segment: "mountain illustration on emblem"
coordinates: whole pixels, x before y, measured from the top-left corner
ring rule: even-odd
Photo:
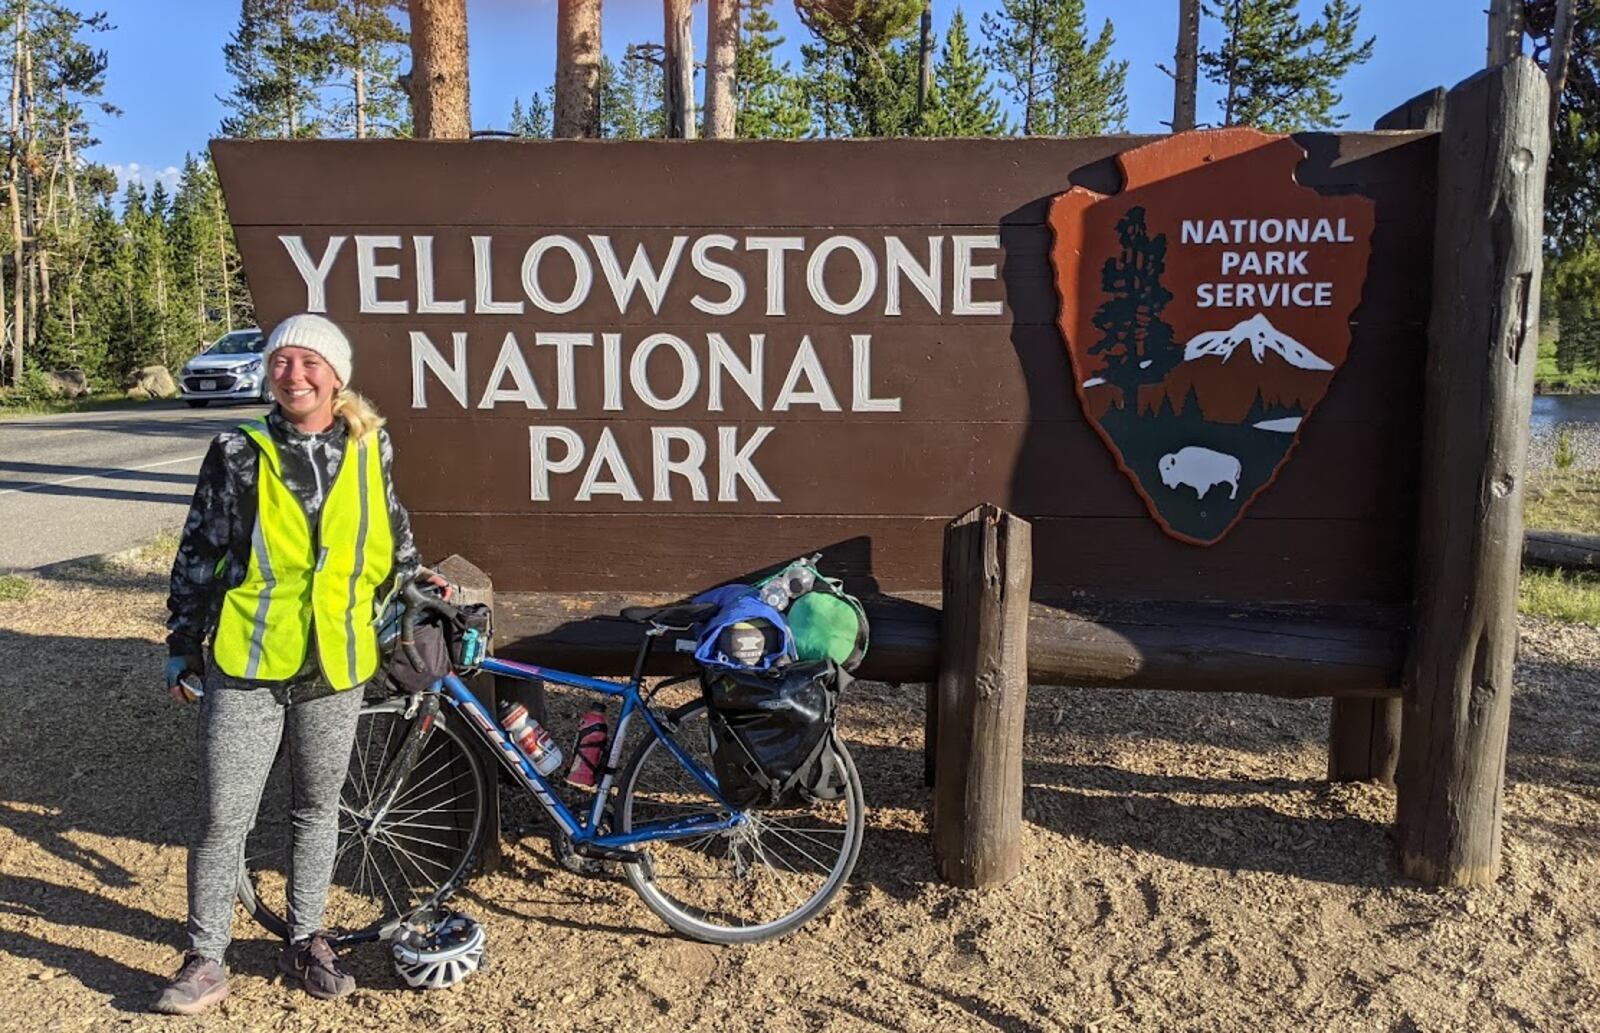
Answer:
[[[1174,136],[1120,155],[1127,182],[1122,193],[1106,196],[1078,187],[1053,199],[1050,217],[1063,332],[1084,412],[1163,529],[1186,543],[1208,546],[1222,539],[1284,468],[1313,410],[1325,397],[1350,348],[1351,323],[1370,249],[1371,201],[1356,197],[1324,197],[1294,183],[1294,171],[1306,153],[1291,139],[1241,129]],[[1323,226],[1322,243],[1283,240],[1298,226]]]

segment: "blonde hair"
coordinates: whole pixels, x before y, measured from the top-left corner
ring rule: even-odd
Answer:
[[[359,440],[383,427],[386,422],[369,400],[359,393],[342,387],[337,393],[333,402],[333,411],[335,416],[344,419],[353,438]]]

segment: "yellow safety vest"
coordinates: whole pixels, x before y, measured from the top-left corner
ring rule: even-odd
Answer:
[[[257,511],[247,572],[242,584],[226,593],[212,647],[217,664],[230,677],[274,682],[292,677],[302,668],[313,627],[322,674],[336,690],[358,686],[374,676],[380,656],[373,621],[375,592],[392,570],[394,544],[376,432],[346,443],[344,457],[323,502],[315,535],[303,506],[283,481],[279,453],[264,423],[257,421],[241,425],[258,450]]]

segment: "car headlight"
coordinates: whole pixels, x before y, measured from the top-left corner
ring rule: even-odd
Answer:
[[[251,374],[258,373],[262,367],[261,359],[257,359],[237,367],[235,372],[239,374]]]

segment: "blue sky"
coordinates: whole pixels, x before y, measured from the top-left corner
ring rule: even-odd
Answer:
[[[220,50],[237,24],[238,0],[81,0],[80,7],[106,10],[116,28],[98,39],[109,55],[107,99],[123,110],[122,116],[98,120],[99,145],[88,156],[145,182],[174,177],[186,153],[201,151],[225,114],[216,96],[230,89]],[[1483,0],[1365,0],[1362,31],[1376,37],[1374,58],[1346,79],[1344,106],[1350,128],[1365,128],[1388,109],[1433,86],[1455,84],[1483,66],[1486,34]],[[506,128],[513,99],[527,96],[549,84],[553,74],[555,0],[467,0],[474,125],[479,129]],[[1089,19],[1095,30],[1108,16],[1116,21],[1116,57],[1129,61],[1130,132],[1160,132],[1171,113],[1171,83],[1156,63],[1170,64],[1176,34],[1175,0],[1087,0]],[[628,43],[660,39],[662,0],[606,0],[603,36],[606,52],[616,55]],[[806,35],[788,0],[777,0],[771,7],[788,39],[784,52],[798,66],[798,44]],[[966,0],[961,5],[975,30],[980,13],[998,7],[998,0]],[[934,0],[939,34],[957,5],[951,0]],[[703,4],[694,23],[703,49]],[[1200,118],[1205,121],[1211,109],[1203,87]],[[1304,0],[1301,8],[1309,14],[1321,8],[1320,1]],[[1215,39],[1215,25],[1206,25],[1202,43]]]

